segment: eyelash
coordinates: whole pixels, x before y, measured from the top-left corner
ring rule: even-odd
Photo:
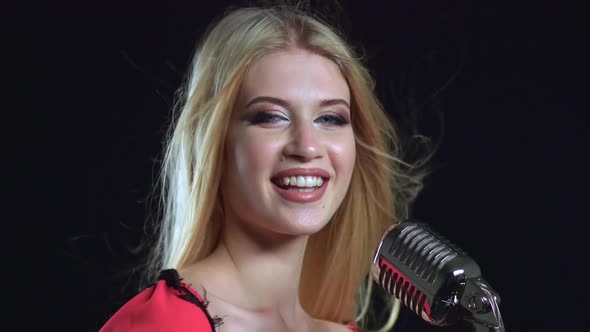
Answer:
[[[285,117],[280,115],[265,111],[261,111],[254,114],[251,120],[252,125],[253,124],[269,123],[273,124],[278,122],[282,120],[289,120]],[[337,115],[327,114],[319,117],[318,119],[323,119],[329,121],[328,125],[340,126],[344,126],[348,123],[344,117]]]

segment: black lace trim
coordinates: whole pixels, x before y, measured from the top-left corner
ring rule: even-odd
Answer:
[[[174,269],[161,270],[158,280],[165,280],[167,285],[168,286],[180,291],[181,293],[180,297],[185,300],[196,305],[198,307],[204,312],[210,324],[213,332],[217,327],[221,326],[223,322],[222,318],[217,316],[211,317],[207,309],[209,302],[206,298],[206,292],[204,292],[203,297],[204,303],[199,300],[188,288],[181,285],[181,279],[178,272]]]

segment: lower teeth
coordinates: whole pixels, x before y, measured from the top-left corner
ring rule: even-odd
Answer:
[[[291,188],[293,187],[287,189],[290,191],[303,192],[312,192],[316,190],[318,188]]]

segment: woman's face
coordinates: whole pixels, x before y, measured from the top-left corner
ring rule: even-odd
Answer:
[[[292,235],[307,235],[318,231],[327,224],[342,201],[348,189],[355,161],[355,143],[351,121],[349,88],[336,64],[324,57],[298,49],[269,54],[254,62],[245,76],[236,108],[233,112],[226,139],[224,172],[222,176],[222,186],[227,222],[236,222],[253,229]]]

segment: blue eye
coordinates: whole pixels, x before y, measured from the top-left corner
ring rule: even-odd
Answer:
[[[252,124],[275,124],[284,121],[290,121],[287,117],[272,112],[266,111],[259,111],[252,115],[249,121]],[[316,118],[315,122],[323,125],[332,126],[343,126],[347,124],[347,120],[343,117],[339,115],[330,114],[326,114]]]
[[[283,120],[288,120],[284,117],[270,112],[261,111],[254,114],[254,115],[250,120],[252,124],[269,123],[275,123],[279,122]]]
[[[322,115],[315,121],[318,121],[323,124],[341,126],[346,124],[347,122],[343,117],[335,115]]]

